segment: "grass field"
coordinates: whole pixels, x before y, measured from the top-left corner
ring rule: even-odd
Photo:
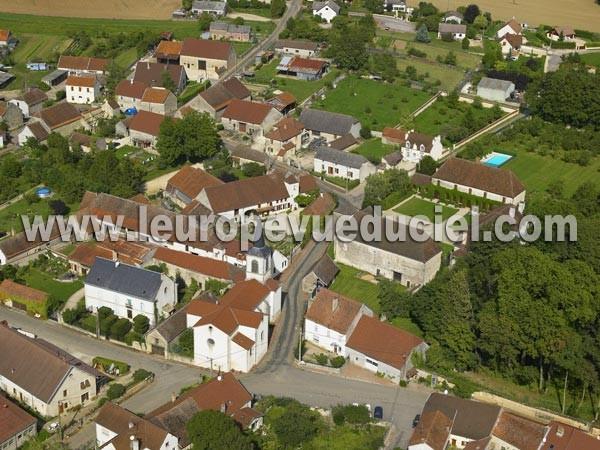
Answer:
[[[452,215],[457,213],[458,209],[451,208],[446,206],[436,204],[432,202],[414,197],[393,210],[397,213],[412,217],[419,215],[427,217],[431,223],[434,223],[435,217],[435,206],[442,206],[442,221],[446,220]]]
[[[29,268],[24,276],[24,278],[28,286],[46,292],[62,302],[66,302],[70,296],[79,290],[83,287],[83,283],[79,280],[71,283],[55,281],[51,275],[34,268]]]
[[[476,67],[481,60],[481,56],[469,53],[462,50],[459,43],[447,43],[436,39],[428,44],[414,42],[410,42],[407,47],[407,51],[411,47],[426,53],[428,60],[436,61],[437,57],[445,58],[449,51],[453,51],[456,56],[457,62],[457,67],[467,70]],[[444,45],[438,45],[441,44],[450,44],[450,46]]]
[[[394,126],[398,124],[401,116],[411,113],[429,99],[430,95],[422,91],[411,88],[399,83],[392,84],[350,76],[340,82],[336,88],[327,92],[325,100],[318,100],[313,107],[330,111],[352,115],[360,120],[363,126],[367,125],[375,130],[381,130],[386,126]]]
[[[28,204],[25,200],[21,200],[1,210],[0,211],[0,231],[5,231],[10,232],[13,227],[16,233],[17,233],[23,230],[23,224],[20,216],[28,216],[31,224],[35,215],[41,215],[45,220],[52,212],[48,202],[53,199],[42,199],[36,203]],[[78,204],[68,205],[71,212],[76,211],[78,207]]]
[[[593,66],[600,68],[600,53],[589,53],[587,54],[581,54],[581,59],[586,63]]]
[[[456,69],[441,65],[431,62],[431,63],[410,59],[398,59],[397,62],[398,67],[401,71],[405,71],[407,66],[414,66],[418,75],[425,75],[425,80],[431,83],[440,82],[439,86],[443,89],[448,90],[454,89],[463,78],[465,74],[463,69]]]
[[[353,150],[351,152],[359,154],[372,161],[381,162],[382,157],[394,151],[394,146],[390,145],[383,144],[380,139],[373,139],[365,142]]]
[[[378,299],[379,289],[378,285],[359,278],[362,272],[357,269],[342,264],[338,264],[340,271],[330,289],[365,304],[375,312],[379,312],[379,304]]]

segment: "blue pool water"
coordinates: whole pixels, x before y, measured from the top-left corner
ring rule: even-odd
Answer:
[[[36,195],[40,198],[46,198],[50,196],[51,195],[51,191],[50,189],[46,187],[41,187],[43,188],[38,188],[36,191]]]
[[[483,163],[489,166],[495,167],[499,167],[503,165],[505,163],[512,158],[512,156],[503,154],[497,154],[493,156],[493,157]]]

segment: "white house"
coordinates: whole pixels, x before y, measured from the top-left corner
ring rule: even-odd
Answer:
[[[461,24],[464,19],[464,15],[456,11],[450,11],[444,14],[443,21],[447,23],[454,23]]]
[[[440,167],[432,177],[432,185],[473,195],[502,203],[516,205],[525,201],[526,190],[524,185],[511,171],[489,166],[484,164],[470,161],[460,158],[450,158]]]
[[[376,167],[361,155],[346,152],[326,147],[320,147],[315,151],[314,162],[314,171],[328,176],[342,178],[352,180],[358,180],[362,182],[370,175],[376,173]]]
[[[275,52],[279,54],[291,55],[303,57],[308,58],[314,56],[318,50],[318,44],[310,41],[298,40],[290,40],[284,39],[282,40],[278,40],[275,45]]]
[[[305,317],[304,338],[327,351],[346,356],[346,343],[362,315],[373,316],[373,312],[366,305],[325,288],[321,288],[310,304]]]
[[[411,131],[406,134],[405,141],[401,148],[402,156],[402,160],[415,163],[419,163],[423,157],[427,155],[438,161],[442,156],[443,152],[443,148],[440,135],[434,136],[413,132],[415,131]]]
[[[83,362],[50,343],[41,339],[29,336],[9,327],[4,321],[0,327],[0,390],[42,416],[47,417],[54,417],[70,408],[85,404],[98,394],[97,379],[103,377],[100,373]]]
[[[500,40],[501,51],[504,56],[510,55],[514,57],[518,57],[523,41],[523,35],[517,35],[509,33],[506,33]]]
[[[22,129],[18,132],[17,137],[17,141],[20,146],[25,145],[28,139],[32,138],[36,139],[39,143],[44,143],[49,136],[50,132],[44,126],[42,121],[36,120],[38,121],[31,121]]]
[[[192,13],[197,16],[205,13],[210,14],[216,17],[220,17],[225,15],[227,11],[227,2],[221,1],[206,1],[203,0],[199,1],[193,1],[191,9]]]
[[[454,40],[463,40],[466,36],[466,25],[462,24],[446,23],[440,23],[438,30],[438,39],[442,39],[443,35],[451,35]]]
[[[9,100],[9,102],[14,104],[19,107],[22,113],[24,118],[27,119],[35,113],[39,111],[43,108],[43,104],[48,98],[46,93],[37,88],[34,88],[29,90],[20,96],[13,99]]]
[[[90,104],[96,101],[100,95],[100,85],[96,76],[72,76],[67,77],[66,86],[66,99],[69,103],[82,104]]]
[[[558,26],[551,29],[546,32],[546,37],[553,41],[560,41],[561,39],[565,41],[574,41],[576,36],[575,32],[573,28],[569,26]]]
[[[151,326],[155,325],[160,317],[169,314],[173,309],[177,301],[177,284],[164,274],[97,257],[94,262],[85,280],[85,301],[87,309],[92,310],[105,306],[111,308],[118,317],[126,318],[131,320],[138,315],[144,315],[149,319]]]
[[[254,279],[237,284],[221,298],[219,304],[201,300],[192,301],[187,310],[187,326],[194,329],[194,365],[220,371],[235,371],[247,372],[259,362],[265,354],[268,347],[269,319],[277,317],[281,309],[281,293],[279,283],[269,279],[265,285]]]
[[[477,86],[477,95],[483,99],[498,102],[504,102],[515,92],[515,84],[510,81],[491,78],[483,77]]]
[[[515,19],[511,19],[497,31],[496,35],[497,39],[501,39],[507,34],[520,35],[522,30],[521,26]]]
[[[324,2],[314,1],[312,6],[313,16],[318,16],[322,19],[329,23],[339,14],[340,8],[338,4],[331,0],[328,0]]]

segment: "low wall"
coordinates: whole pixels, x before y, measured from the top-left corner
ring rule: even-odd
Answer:
[[[304,368],[310,370],[319,371],[324,373],[333,374],[339,375],[341,373],[341,369],[335,368],[307,362],[304,361],[300,364],[296,363],[300,366],[298,367]]]

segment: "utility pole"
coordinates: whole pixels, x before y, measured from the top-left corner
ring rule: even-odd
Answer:
[[[96,337],[99,341],[100,335],[100,329],[99,314],[99,310],[97,306],[96,308]]]
[[[300,325],[299,328],[300,333],[299,334],[299,343],[298,356],[298,360],[300,364],[302,361],[302,325]]]

